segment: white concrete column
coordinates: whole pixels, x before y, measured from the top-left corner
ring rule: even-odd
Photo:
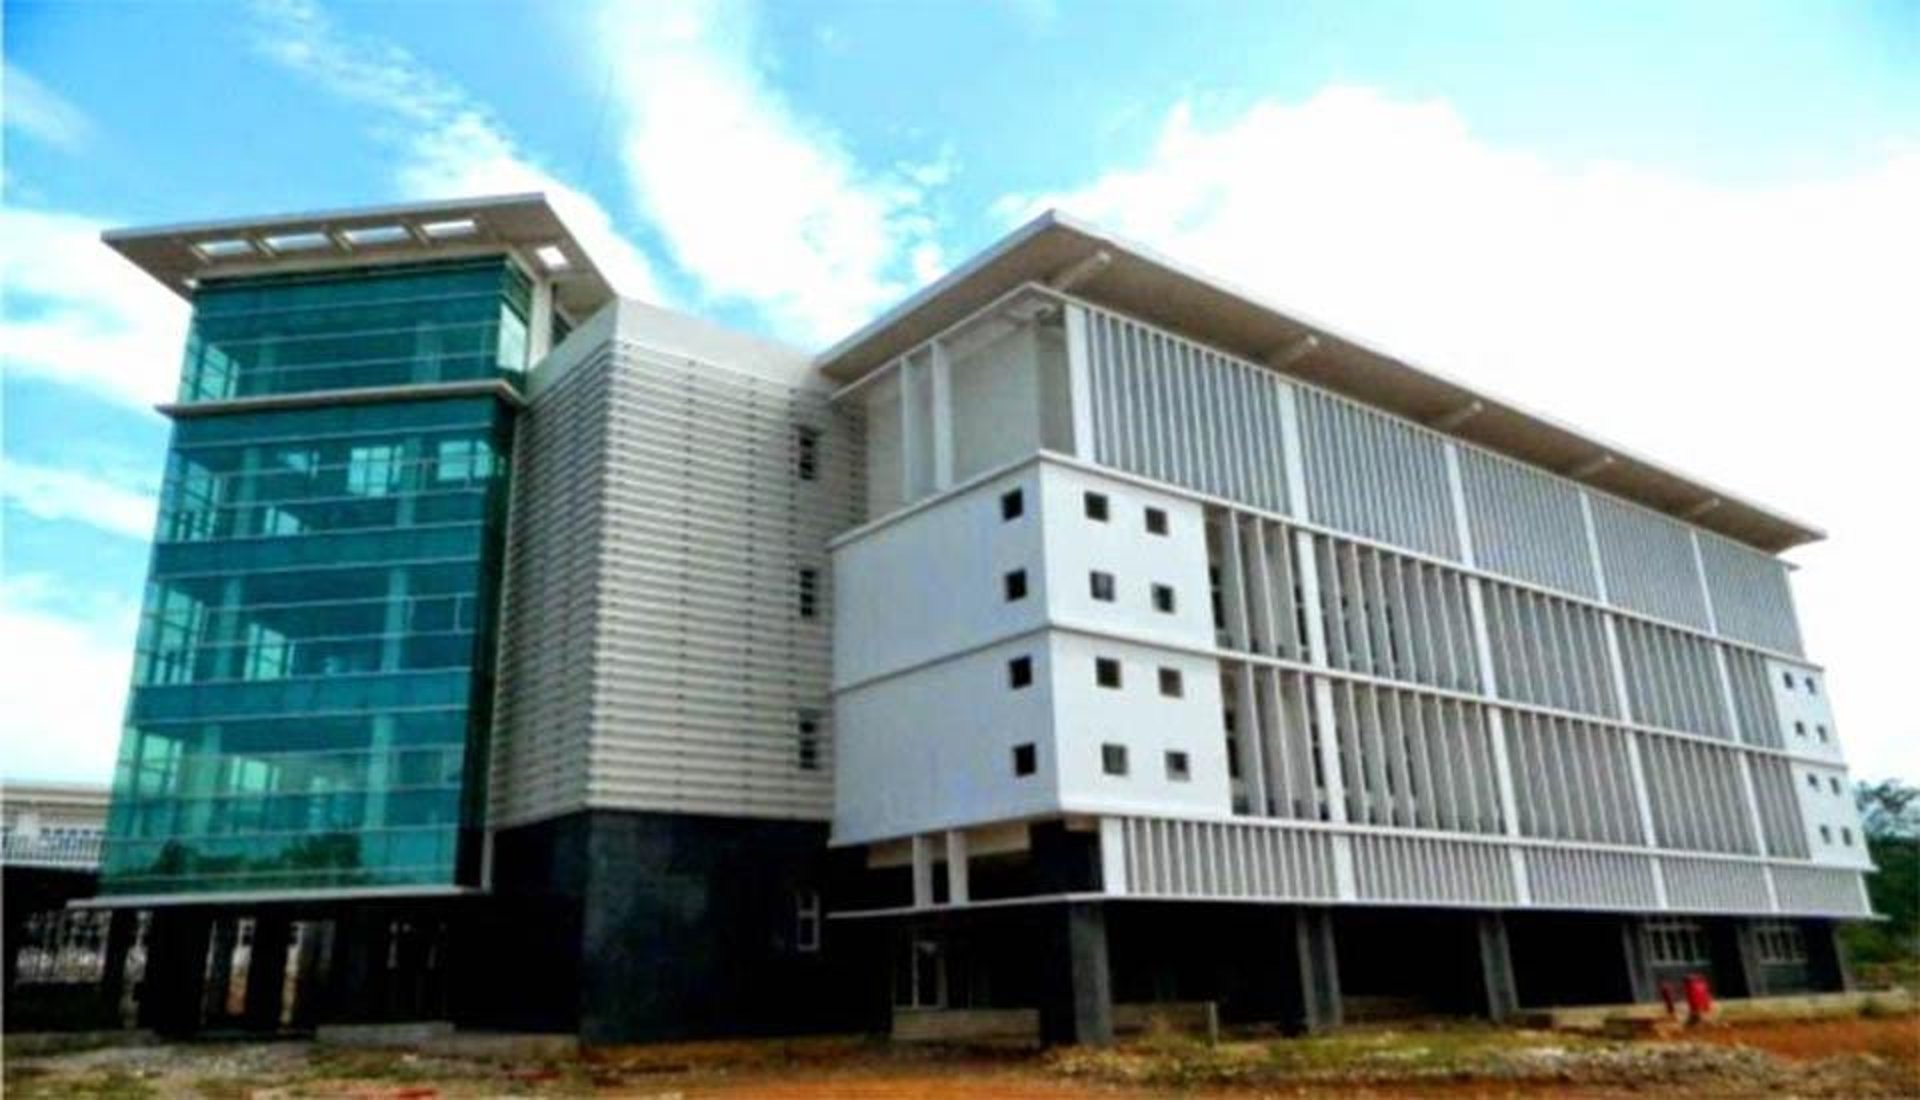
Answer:
[[[1094,461],[1096,452],[1093,409],[1091,353],[1088,332],[1088,318],[1085,308],[1076,304],[1068,304],[1063,312],[1069,377],[1069,397],[1073,438],[1071,451],[1075,457],[1088,462]]]
[[[911,838],[911,862],[914,908],[927,908],[933,904],[933,864],[931,839],[924,835],[916,835]]]
[[[959,829],[950,829],[945,832],[946,869],[948,884],[948,900],[950,904],[964,904],[970,900],[969,868],[969,855],[966,831]]]
[[[537,278],[532,281],[532,289],[528,327],[527,362],[519,365],[519,369],[526,369],[541,361],[551,351],[553,328],[553,282],[546,278]]]
[[[951,364],[944,341],[936,339],[931,344],[930,359],[932,471],[933,491],[939,492],[951,487],[954,479],[954,445]]]

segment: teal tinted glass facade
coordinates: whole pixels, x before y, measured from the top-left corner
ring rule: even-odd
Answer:
[[[371,387],[482,380],[514,374],[526,367],[530,285],[521,270],[496,258],[435,264],[289,275],[211,283],[196,291],[179,394],[181,403]]]
[[[180,417],[173,431],[110,817],[101,892],[122,895],[454,885],[476,878],[500,552],[504,527],[513,409],[494,396],[417,397]],[[314,282],[276,280],[248,289],[260,314],[276,311],[275,293],[302,299]],[[502,261],[494,260],[494,306],[514,309]],[[390,299],[375,296],[382,326],[409,327]],[[440,301],[421,302],[423,332],[439,323]],[[384,272],[362,276],[385,292],[397,277]],[[327,283],[344,298],[349,283],[341,277]],[[489,377],[501,360],[483,355]],[[223,307],[240,288],[221,288]]]

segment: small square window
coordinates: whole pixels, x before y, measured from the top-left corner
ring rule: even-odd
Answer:
[[[821,742],[818,716],[810,712],[803,712],[796,718],[796,764],[799,769],[805,771],[818,771],[821,767]]]
[[[1819,779],[1816,775],[1809,773],[1807,779],[1809,787],[1817,791],[1819,788]]]
[[[1806,726],[1803,721],[1796,721],[1794,724],[1795,735],[1804,738],[1807,734]]]
[[[1782,676],[1783,682],[1787,690],[1792,690],[1795,685],[1794,677],[1790,671],[1783,671]]]
[[[1805,678],[1805,685],[1807,692],[1811,695],[1819,695],[1817,682],[1813,677],[1809,676]]]
[[[1024,512],[1024,497],[1022,489],[1014,489],[1003,494],[1000,499],[1000,508],[1003,521],[1009,521],[1020,517]]]
[[[1096,682],[1100,687],[1117,689],[1122,686],[1122,676],[1121,663],[1118,659],[1101,657],[1096,659]]]
[[[1829,781],[1831,790],[1833,794],[1838,795],[1842,794],[1842,787],[1840,781],[1837,777],[1830,777]]]
[[[1160,693],[1164,696],[1179,698],[1183,696],[1183,676],[1179,669],[1162,667],[1158,671],[1158,683]]]
[[[1176,609],[1175,590],[1169,585],[1154,583],[1151,588],[1151,598],[1154,609],[1158,612],[1172,614]]]
[[[812,568],[801,568],[798,572],[798,589],[797,610],[799,618],[809,620],[816,618],[818,607],[818,571]]]
[[[796,475],[800,480],[813,481],[817,479],[818,469],[818,450],[819,434],[818,430],[807,426],[796,426],[794,438],[795,450],[794,454]]]
[[[1816,735],[1818,740],[1822,743],[1826,743],[1829,738],[1829,733],[1827,727],[1819,724],[1816,728]]]
[[[1032,682],[1032,660],[1030,656],[1021,656],[1011,659],[1008,663],[1008,679],[1010,688],[1016,690],[1028,687]]]
[[[1831,844],[1832,840],[1832,836],[1830,828],[1826,825],[1821,825],[1819,828],[1820,837],[1823,844]]]
[[[1144,511],[1145,527],[1148,533],[1163,536],[1169,534],[1169,526],[1168,515],[1162,508],[1148,507]]]
[[[1842,827],[1840,831],[1843,845],[1847,846],[1851,846],[1853,842],[1853,836],[1850,827]]]
[[[1087,491],[1084,495],[1084,508],[1086,517],[1095,521],[1106,522],[1109,517],[1109,502],[1106,495]]]
[[[1103,602],[1113,602],[1115,598],[1115,582],[1112,574],[1100,571],[1091,571],[1090,576],[1090,595],[1095,600]]]
[[[1171,781],[1180,782],[1189,781],[1191,777],[1189,756],[1186,752],[1169,750],[1165,754],[1165,765],[1167,778]]]
[[[1018,777],[1032,776],[1037,770],[1037,753],[1036,746],[1032,743],[1023,743],[1013,747],[1012,756],[1014,774]]]
[[[1024,599],[1028,595],[1027,576],[1024,568],[1006,573],[1003,578],[1003,585],[1006,602],[1014,602]]]
[[[1101,748],[1103,773],[1113,776],[1126,776],[1128,772],[1128,756],[1126,746],[1107,742]]]

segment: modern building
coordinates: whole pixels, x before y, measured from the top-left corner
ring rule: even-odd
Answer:
[[[1866,915],[1865,856],[1821,669],[1803,655],[1781,551],[1820,536],[1804,524],[1393,357],[1056,214],[1040,218],[831,349],[810,355],[617,296],[540,196],[116,231],[106,241],[194,305],[146,603],[98,900],[121,938],[147,913],[141,1017],[166,1030],[411,1020],[574,1032],[590,1040],[888,1025],[903,1035],[964,1019],[1065,1040],[1101,1040],[1144,1005],[1213,1001],[1227,1017],[1318,1028],[1363,1013],[1651,999],[1660,978],[1698,969],[1731,995],[1843,985],[1834,924]]]

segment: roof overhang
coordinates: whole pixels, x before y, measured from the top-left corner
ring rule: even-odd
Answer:
[[[542,193],[525,194],[225,220],[107,231],[101,239],[163,285],[188,298],[200,280],[379,263],[415,262],[487,252],[516,252],[539,274],[553,280],[557,302],[575,320],[583,320],[615,296],[613,289]]]
[[[889,363],[1023,284],[1055,285],[1091,303],[1130,315],[1550,471],[1556,472],[1771,553],[1823,538],[1823,531],[1432,370],[1424,369],[1295,313],[1263,303],[1258,298],[1055,211],[1048,211],[816,358],[816,365],[835,382],[852,383]]]

